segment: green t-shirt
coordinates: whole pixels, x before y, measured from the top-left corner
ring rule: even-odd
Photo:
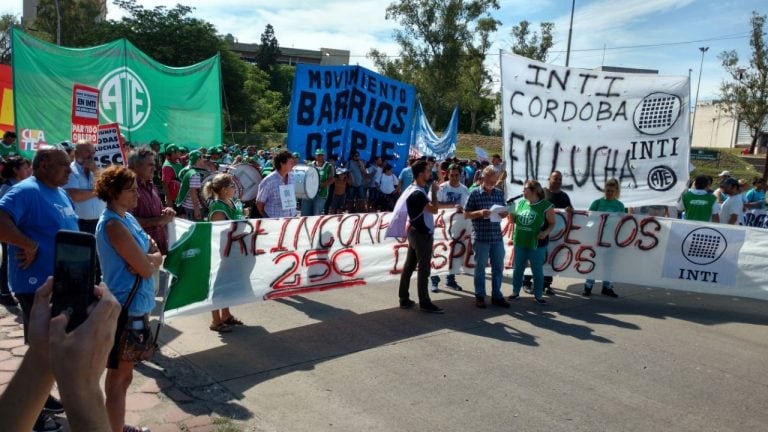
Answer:
[[[18,144],[8,145],[7,145],[0,141],[0,157],[6,158],[12,156],[21,154],[19,152]]]
[[[329,178],[333,177],[333,166],[326,161],[322,167],[317,167],[319,174],[319,180],[320,186],[316,196],[320,198],[327,198],[329,191],[329,186],[322,186]]]
[[[606,200],[605,198],[601,198],[594,201],[589,207],[589,211],[610,212],[623,213],[625,212],[625,208],[624,204],[620,201],[616,199],[612,200]]]
[[[539,241],[538,236],[546,219],[546,212],[554,206],[548,200],[541,200],[532,205],[524,199],[519,202],[515,211],[515,225],[513,237],[513,242],[515,246],[521,246],[533,249],[537,248]]]
[[[711,221],[713,205],[716,201],[716,197],[712,194],[707,193],[699,194],[689,191],[687,191],[682,198],[683,204],[685,211],[685,220],[703,221],[707,222]]]
[[[228,220],[239,220],[244,219],[243,206],[241,201],[233,197],[231,207],[221,200],[213,200],[210,204],[208,210],[209,220],[212,215],[217,212],[223,212],[226,216]]]

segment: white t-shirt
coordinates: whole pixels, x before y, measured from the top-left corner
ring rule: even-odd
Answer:
[[[379,181],[379,190],[383,193],[389,195],[395,191],[399,181],[398,177],[393,174],[388,175],[382,174]]]
[[[720,223],[728,224],[731,214],[736,214],[737,216],[736,223],[737,225],[741,222],[744,211],[744,202],[742,197],[742,193],[737,195],[729,196],[724,202],[721,207],[719,215]]]
[[[456,187],[451,186],[449,182],[446,182],[440,185],[437,195],[437,201],[441,204],[456,204],[465,207],[469,194],[468,188],[461,183]]]

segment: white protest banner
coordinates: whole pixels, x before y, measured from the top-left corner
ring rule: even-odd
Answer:
[[[551,171],[558,170],[563,174],[563,188],[570,193],[574,208],[588,208],[592,201],[600,197],[606,180],[614,177],[621,183],[621,200],[628,206],[673,205],[685,189],[689,171],[689,86],[687,77],[669,77],[652,74],[630,74],[560,67],[501,52],[501,61],[504,150],[507,161],[507,197],[517,194],[527,179],[535,179],[545,184]]]
[[[98,130],[98,140],[95,149],[96,152],[94,158],[98,167],[102,169],[110,165],[126,165],[127,161],[123,139],[120,132],[120,128],[118,123],[99,125]]]
[[[768,211],[764,210],[752,210],[746,213],[745,213],[740,224],[745,226],[761,228],[768,228]]]
[[[392,213],[368,213],[210,223],[195,223],[177,218],[171,228],[171,247],[165,263],[165,268],[178,277],[173,283],[165,306],[167,318],[198,313],[229,306],[338,288],[364,287],[371,283],[396,281],[401,272],[407,251],[407,242],[384,238]],[[556,228],[552,232],[548,260],[553,274],[579,278],[589,278],[708,293],[768,299],[768,274],[764,268],[768,251],[768,231],[748,227],[695,223],[681,220],[613,213],[575,211],[570,214],[558,211]],[[433,273],[473,273],[474,265],[471,244],[471,223],[460,214],[446,210],[436,214],[432,265]],[[508,274],[513,264],[512,226],[504,219],[501,228],[506,248],[505,269]]]
[[[71,139],[73,143],[80,141],[87,141],[93,143],[97,142],[99,110],[98,112],[99,89],[79,84],[74,84],[72,95],[72,109],[71,120],[72,124]]]

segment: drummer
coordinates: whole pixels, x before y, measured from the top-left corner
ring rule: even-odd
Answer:
[[[310,165],[314,166],[318,171],[319,175],[319,188],[316,196],[312,199],[301,199],[301,215],[305,216],[322,215],[324,211],[326,202],[328,198],[329,187],[334,181],[334,169],[332,165],[325,160],[325,152],[321,149],[315,150],[315,159]]]
[[[272,165],[274,170],[263,179],[259,185],[258,192],[256,199],[256,207],[260,216],[268,218],[293,217],[297,214],[297,204],[293,177],[290,173],[295,164],[295,160],[291,152],[285,150],[279,152],[274,156]]]

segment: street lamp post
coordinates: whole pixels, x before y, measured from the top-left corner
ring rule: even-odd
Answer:
[[[701,56],[700,69],[697,86],[697,89],[694,106],[694,110],[691,127],[690,137],[691,145],[692,143],[693,130],[695,126],[695,122],[696,114],[698,110],[698,102],[700,86],[703,66],[703,62],[704,54],[708,51],[709,47],[698,47],[701,52]]]
[[[570,23],[568,36],[567,45],[566,59],[565,66],[568,67],[569,65],[570,54],[571,48],[571,44],[573,24],[575,5],[575,0],[572,0],[572,6],[570,18]]]
[[[56,43],[57,45],[61,45],[61,21],[60,4],[60,0],[54,0],[54,6],[55,4],[57,22],[56,35]]]

